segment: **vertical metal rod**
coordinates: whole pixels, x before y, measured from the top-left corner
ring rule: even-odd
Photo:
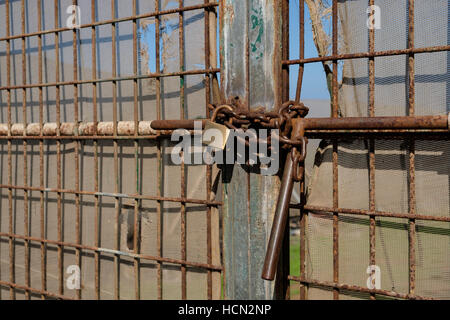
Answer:
[[[281,273],[285,279],[274,286],[281,291],[281,295],[287,300],[290,300],[291,286],[291,282],[286,278],[290,273],[290,251],[290,230],[289,223],[285,229],[285,231],[282,248],[281,267],[282,268]],[[289,36],[290,38],[289,29],[289,0],[283,0],[281,4],[281,19],[282,23],[281,32],[281,44],[282,48],[281,55],[282,60],[289,60]],[[282,66],[281,73],[281,101],[289,101],[290,96],[289,87],[289,66]]]
[[[77,30],[75,27],[72,32],[73,65],[73,80],[76,81],[78,80],[78,65]],[[79,155],[80,145],[80,140],[74,139],[74,146],[75,176],[75,191],[80,191]],[[76,216],[75,227],[76,243],[81,245],[80,229],[81,231],[80,198],[79,193],[76,193],[75,196]],[[78,86],[75,82],[73,87],[74,93],[73,92],[74,100],[74,113],[75,133],[78,137],[79,110],[78,99]],[[75,248],[77,265],[81,267],[81,249]],[[77,290],[77,297],[81,299],[81,290]],[[77,6],[78,2],[77,0],[72,0],[72,5]]]
[[[262,271],[262,278],[266,280],[274,280],[279,259],[280,250],[284,236],[284,232],[288,218],[289,205],[293,187],[293,181],[292,177],[293,173],[293,163],[291,153],[286,156],[281,185],[275,214],[272,225],[272,230],[266,251],[266,255]]]
[[[306,233],[306,229],[308,213],[301,209],[300,216],[301,216],[300,227],[300,277],[305,279],[306,275]],[[299,24],[300,58],[304,58],[305,34],[304,21],[305,9],[305,5],[304,0],[299,0]],[[304,64],[299,64],[299,76],[298,81],[300,81],[300,86],[297,82],[297,87],[296,100],[300,101],[301,95],[301,90],[304,67]],[[305,189],[305,183],[304,178],[300,185],[300,201],[303,206],[306,200],[304,195]],[[300,300],[306,300],[307,294],[307,284],[300,284]]]
[[[409,219],[409,231],[408,235],[409,243],[409,294],[414,296],[415,292],[416,262],[415,252],[416,234],[416,224],[415,219]],[[413,215],[416,213],[416,201],[415,178],[415,140],[411,138],[409,145],[409,213]],[[408,57],[409,83],[409,98],[408,102],[409,108],[409,115],[412,116],[415,114],[415,58],[412,52]],[[415,31],[414,16],[415,18],[414,10],[415,4],[414,0],[408,0],[408,23],[409,27],[408,38],[408,48],[415,48],[414,37]]]
[[[369,209],[371,212],[375,212],[375,140],[370,138],[369,143]],[[369,60],[369,117],[375,117],[375,61],[373,56]],[[370,216],[369,238],[370,246],[369,252],[370,258],[370,265],[372,266],[376,264],[376,235],[375,231],[376,225],[376,221],[374,216]],[[369,28],[369,50],[371,54],[375,51],[375,28]],[[374,6],[374,0],[369,0],[369,6]],[[375,299],[375,294],[370,294],[371,299]],[[372,11],[370,15],[374,14]]]
[[[57,257],[58,271],[58,293],[62,296],[64,291],[63,282],[63,270],[62,257],[63,247],[59,243],[58,248]],[[59,242],[62,242],[62,227],[61,223],[62,217],[61,196],[61,192],[57,192],[57,237]],[[60,82],[60,67],[59,44],[59,34],[56,30],[55,35],[55,58],[56,62],[55,71],[55,81]],[[60,86],[56,85],[56,112],[57,132],[57,136],[61,137],[60,129],[61,121],[60,98]],[[61,178],[61,141],[59,138],[57,141],[57,187],[59,191],[62,185]],[[54,0],[54,25],[55,29],[59,27],[59,0]]]
[[[46,244],[43,240],[41,243],[41,291],[47,291],[46,266]],[[40,191],[40,233],[41,239],[45,239],[45,214],[44,191]],[[40,188],[44,189],[44,140],[40,138],[39,145],[40,181]],[[38,79],[39,83],[43,83],[43,74],[42,67],[43,69],[42,40],[42,35],[38,35],[38,40]],[[43,88],[39,87],[39,130],[41,137],[43,134],[43,123],[44,119],[43,100]],[[38,0],[37,6],[38,24],[38,31],[42,31],[42,0]],[[43,293],[40,298],[45,299],[45,295]]]
[[[95,245],[99,248],[101,245],[101,231],[100,229],[101,221],[99,205],[99,196],[95,195],[94,199],[95,217]],[[92,79],[97,79],[96,42],[96,30],[95,26],[92,26],[91,31],[92,71]],[[100,254],[97,250],[94,255],[95,259],[95,293],[97,301],[101,298],[100,293],[101,286],[100,281]],[[97,85],[94,81],[92,84],[92,93],[93,101],[92,99],[94,130],[94,135],[97,135],[97,126],[98,122],[97,107]],[[98,140],[93,140],[94,150],[94,186],[95,192],[99,192],[98,169]],[[96,23],[96,6],[95,4],[96,0],[91,0],[91,19],[92,23]],[[81,290],[79,290],[79,296],[81,299]]]
[[[136,78],[133,80],[134,102],[134,130],[135,128],[134,137],[135,135],[134,145],[135,178],[135,189],[137,195],[140,190],[139,185],[139,144],[137,139],[138,133],[139,114],[138,113],[138,82]],[[139,215],[139,200],[135,197],[134,202],[134,252],[138,254],[140,250],[139,248],[140,240]],[[136,76],[138,72],[137,56],[138,52],[137,47],[137,20],[135,17],[133,20],[133,74]],[[135,294],[136,300],[140,300],[140,258],[134,258],[135,284]],[[136,0],[133,0],[133,16],[137,16]]]
[[[182,73],[185,69],[184,48],[184,14],[181,10],[179,14],[179,69]],[[181,218],[181,259],[185,261],[187,255],[186,250],[186,204],[183,202],[181,202],[181,208],[180,212]],[[180,115],[181,119],[185,119],[185,77],[180,75]],[[186,298],[186,266],[181,264],[181,297],[184,301]],[[186,197],[186,176],[185,178],[186,170],[185,165],[182,159],[181,166],[181,197],[184,198]],[[183,0],[179,0],[179,7],[182,8],[183,6]],[[183,160],[183,155],[181,155],[181,156]]]
[[[25,269],[25,285],[30,288],[30,254],[29,241],[25,239],[24,241]],[[27,149],[26,130],[23,130],[23,134],[24,138],[23,143],[23,183],[26,189],[28,185],[28,168]],[[30,236],[29,223],[29,212],[28,208],[29,204],[28,195],[28,190],[24,189],[24,236]],[[22,84],[26,86],[26,41],[25,37],[21,37],[22,51]],[[27,102],[26,89],[25,86],[22,90],[22,118],[24,129],[27,125],[27,111],[26,106]],[[26,31],[25,26],[25,1],[21,0],[21,31],[24,35]],[[30,294],[29,290],[25,290],[25,299],[30,300]]]
[[[157,206],[157,233],[156,242],[157,254],[160,258],[162,255],[162,202],[158,199]],[[155,15],[155,35],[156,67],[155,73],[161,74],[160,63],[160,15]],[[161,145],[161,141],[159,138],[157,141],[157,193],[158,197],[162,197],[162,164]],[[161,118],[162,109],[161,98],[161,77],[156,77],[156,96],[157,118],[159,121]],[[162,300],[163,295],[162,286],[163,275],[162,272],[162,264],[159,260],[157,264],[157,296],[158,300]],[[155,0],[155,11],[159,12],[160,8],[160,4],[159,0]]]
[[[11,235],[9,238],[9,273],[10,283],[15,283],[15,240]],[[11,186],[8,190],[8,203],[9,225],[9,233],[13,234],[14,232],[13,199],[13,192]],[[11,87],[11,48],[10,41],[8,38],[6,45],[7,71],[7,86]],[[12,142],[9,138],[8,143],[8,184],[12,186]],[[11,89],[8,89],[7,93],[8,117],[8,136],[11,136],[12,117],[11,106]],[[10,37],[10,4],[9,0],[6,0],[5,4],[6,14],[6,36]],[[10,299],[15,301],[16,297],[15,288],[10,285]]]
[[[204,18],[205,22],[204,26],[205,54],[205,69],[208,70],[211,68],[210,53],[210,13],[209,8],[206,8],[204,12]],[[207,263],[210,264],[212,263],[212,259],[211,216],[211,207],[207,205],[206,209],[207,219]],[[208,106],[210,103],[211,96],[210,87],[210,75],[205,73],[205,106],[206,118],[210,118],[210,114]],[[206,170],[206,199],[210,201],[211,193],[211,174],[212,166],[207,165]],[[212,274],[211,270],[207,270],[207,296],[210,301],[212,298]],[[205,5],[209,3],[209,0],[204,0]]]
[[[224,0],[219,0],[219,38],[223,40],[224,32]],[[220,51],[219,60],[219,64],[222,69],[224,65],[224,54],[222,54],[224,51],[224,42],[219,40],[219,53]],[[228,275],[225,267],[222,274],[222,282],[226,285]],[[223,240],[225,237],[225,226],[224,228],[225,223],[222,218],[223,222],[220,235]],[[224,78],[225,80],[224,73],[226,72],[220,72],[220,83],[224,84]],[[221,250],[223,252],[225,252],[225,243],[226,242],[222,241]],[[225,256],[223,253],[221,261],[222,265],[225,266]],[[227,295],[224,289],[221,298],[226,300]],[[224,97],[224,91],[223,88],[220,92],[221,96]]]
[[[300,59],[304,59],[304,6],[304,0],[299,0],[299,57]],[[296,94],[295,101],[299,103],[301,96],[302,83],[304,70],[304,63],[300,63],[302,64],[299,64],[299,69],[297,83]]]
[[[114,190],[117,195],[119,192],[119,176],[118,153],[118,139],[113,139],[114,159]],[[118,197],[115,197],[115,232],[116,230],[115,248],[118,252],[120,249],[120,201]],[[115,253],[114,259],[115,281],[114,287],[115,287],[114,291],[115,299],[120,301],[120,255]],[[113,136],[117,138],[117,121],[118,123],[117,114],[117,81],[112,81],[113,91]],[[116,23],[112,23],[112,76],[114,79],[117,75],[116,49]],[[111,11],[112,19],[116,19],[116,11],[115,0],[111,0]]]
[[[338,212],[334,211],[333,216],[333,281],[338,284],[339,278],[339,223]],[[333,207],[337,211],[339,205],[338,200],[338,142],[335,138],[333,141]],[[338,116],[338,61],[333,59],[332,95],[332,116],[337,119]],[[337,0],[333,0],[332,7],[332,49],[333,55],[338,55],[338,23]],[[333,298],[338,301],[339,298],[339,289],[335,288],[333,290]]]

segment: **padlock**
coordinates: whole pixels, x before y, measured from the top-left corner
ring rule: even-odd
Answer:
[[[224,125],[207,120],[202,134],[202,143],[214,149],[222,150],[225,149],[226,144],[231,130]]]
[[[221,110],[226,109],[233,111],[232,107],[224,105],[215,109],[211,119],[206,121],[202,135],[202,143],[214,149],[224,150],[228,139],[230,134],[230,129],[224,125],[215,122],[217,115]]]

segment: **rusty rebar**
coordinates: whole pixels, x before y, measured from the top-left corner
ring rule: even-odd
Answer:
[[[180,203],[180,236],[181,242],[180,246],[181,250],[180,254],[182,260],[186,260],[187,251],[186,236],[186,207],[185,203]],[[181,10],[178,15],[178,19],[179,25],[178,29],[179,49],[179,68],[180,72],[184,71],[185,66],[184,33],[184,16]],[[180,92],[179,90],[180,100],[180,119],[185,120],[185,77],[180,75]],[[182,151],[181,156],[182,159],[180,169],[180,184],[181,197],[185,197],[186,193],[186,170],[183,155],[184,151]],[[187,295],[186,266],[182,265],[181,268],[181,299],[186,301]],[[178,4],[180,8],[183,6],[183,0],[178,0]]]
[[[94,199],[95,220],[94,225],[95,233],[94,237],[96,246],[101,247],[101,221],[99,203],[99,197],[97,194]],[[96,27],[93,25],[91,31],[91,52],[92,74],[92,79],[97,79],[97,66],[96,33]],[[101,259],[99,251],[94,253],[95,278],[95,296],[98,301],[101,297],[100,292],[101,292],[100,273],[100,263]],[[98,135],[97,94],[97,83],[93,82],[92,85],[92,97],[93,119],[93,131],[94,135]],[[98,140],[94,139],[93,141],[94,153],[94,188],[95,192],[99,192],[99,183],[98,179],[99,175],[98,160]],[[96,0],[91,0],[91,17],[92,25],[96,22]],[[81,231],[78,227],[77,232],[77,238],[80,242],[79,232]],[[77,290],[78,298],[81,299],[81,290]],[[80,268],[81,270],[81,255],[78,260]]]
[[[79,29],[90,28],[95,26],[99,26],[129,21],[136,20],[158,16],[174,14],[176,13],[204,9],[208,7],[215,7],[219,5],[219,2],[212,2],[208,4],[201,4],[165,10],[151,12],[143,14],[107,20],[98,21],[94,23],[83,24],[79,26]],[[53,29],[49,29],[36,32],[29,33],[11,36],[7,34],[6,37],[0,38],[0,41],[7,41],[24,37],[26,38],[29,37],[54,33],[59,33],[67,31],[73,31],[73,28],[67,27],[62,28],[56,27]]]
[[[369,208],[371,212],[375,212],[375,141],[372,137],[369,141],[368,151],[369,155]],[[369,116],[374,118],[375,114],[375,58],[370,56],[369,61]],[[369,265],[371,266],[376,265],[376,221],[374,216],[370,216],[369,239]],[[369,52],[374,54],[375,48],[375,28],[369,28]],[[369,0],[369,6],[373,9],[374,0]],[[373,301],[375,299],[375,295],[371,293],[370,297]],[[370,15],[372,16],[376,12],[371,11]]]
[[[24,264],[25,270],[24,274],[25,286],[29,287],[31,282],[30,271],[30,251],[29,242],[25,240],[24,243]],[[29,206],[28,191],[23,189],[24,197],[23,205],[24,213],[24,233],[27,237],[30,235],[29,220]],[[24,186],[28,186],[28,170],[27,147],[26,132],[23,133],[24,138],[22,142],[23,146],[23,182]],[[22,75],[22,84],[26,85],[27,80],[26,71],[26,45],[25,38],[23,36],[21,40],[22,49],[21,53]],[[23,125],[27,126],[27,108],[26,110],[27,98],[26,89],[22,88],[22,117]],[[21,0],[21,31],[23,35],[26,31],[25,26],[25,1]],[[30,292],[25,289],[25,299],[30,300]]]
[[[430,221],[450,222],[450,217],[441,216],[437,216],[429,214],[416,214],[412,215],[409,213],[389,212],[385,211],[373,211],[360,209],[342,208],[338,208],[336,211],[339,213],[351,215],[373,216],[376,217],[388,217],[404,219],[413,218],[411,219]],[[328,214],[333,212],[333,208],[329,207],[309,205],[306,205],[303,207],[305,211],[316,213],[321,213]],[[295,204],[291,204],[290,207],[293,208],[297,208],[300,206]]]
[[[78,136],[79,116],[79,104],[78,85],[76,82],[78,79],[78,47],[77,43],[78,39],[77,29],[73,27],[72,34],[72,44],[73,66],[72,64],[73,72],[73,80],[75,81],[73,85],[73,96],[74,118],[74,131],[76,136]],[[81,223],[80,200],[80,194],[75,192],[75,233],[76,243],[81,244]],[[80,168],[79,161],[80,141],[75,138],[73,142],[74,148],[75,181],[75,190],[80,191]],[[76,247],[75,253],[77,264],[81,269],[81,250]],[[72,0],[72,4],[75,8],[79,2],[76,0]],[[77,292],[77,297],[81,299],[81,291],[80,288]],[[75,14],[73,19],[76,19]],[[62,221],[63,225],[64,221]]]
[[[25,240],[33,242],[40,242],[44,241],[45,243],[60,246],[75,248],[81,249],[94,252],[97,251],[106,254],[118,254],[122,256],[126,256],[150,261],[159,261],[163,263],[173,264],[178,265],[186,265],[195,268],[205,269],[209,269],[217,271],[222,271],[223,267],[221,266],[182,260],[149,255],[137,254],[130,252],[118,251],[111,249],[67,242],[55,240],[43,239],[36,237],[27,236],[15,234],[0,232],[0,237],[7,237],[9,238]]]
[[[9,239],[9,278],[11,283],[15,283],[15,240],[11,236]],[[8,188],[8,215],[9,219],[8,226],[9,232],[12,233],[14,229],[13,212],[13,188]],[[10,40],[7,40],[6,46],[7,84],[9,87],[11,84],[11,49]],[[12,186],[12,141],[8,139],[8,184]],[[11,136],[11,125],[12,121],[11,117],[12,115],[11,108],[11,90],[7,90],[8,136]],[[5,0],[6,30],[6,35],[9,36],[10,32],[10,4],[9,0]],[[14,287],[10,287],[10,299],[15,301],[15,291]]]
[[[338,212],[335,210],[333,214],[333,280],[335,283],[339,283],[339,221]],[[338,179],[338,139],[333,139],[332,170],[332,176],[333,192],[332,196],[333,200],[333,208],[336,209],[339,207],[339,197],[338,192],[339,188]],[[338,100],[338,60],[334,59],[332,62],[333,69],[332,80],[332,116],[334,121],[338,116],[339,111]],[[338,25],[337,0],[332,0],[332,51],[333,55],[338,55]],[[339,288],[333,288],[333,297],[335,300],[339,299]]]
[[[124,81],[133,81],[156,78],[171,77],[176,77],[189,75],[212,74],[219,73],[221,69],[215,68],[210,70],[202,69],[197,69],[180,72],[160,73],[155,73],[136,75],[126,75],[128,76],[106,78],[85,80],[81,80],[61,81],[57,80],[54,82],[49,82],[36,84],[16,85],[9,85],[0,87],[0,91],[9,90],[16,90],[36,88],[43,87],[49,87],[70,86],[87,84]]]
[[[47,265],[46,244],[41,241],[41,290],[46,293],[47,289],[47,277],[46,275]],[[39,139],[39,164],[40,172],[39,183],[41,188],[44,188],[44,139]],[[44,193],[42,190],[40,193],[40,234],[41,238],[45,239],[45,210]],[[42,42],[42,35],[38,35],[38,66],[39,70],[38,75],[38,80],[41,84],[43,80],[43,74],[42,69],[43,65]],[[42,88],[39,88],[39,126],[40,136],[43,132],[44,115],[43,96],[43,92]],[[38,30],[42,31],[42,1],[38,0],[37,6],[38,24]],[[41,294],[41,299],[45,299],[45,295]]]
[[[135,198],[134,203],[133,249],[135,254],[139,254],[140,250],[140,238],[141,240],[140,229],[139,204],[139,199]],[[138,137],[138,125],[139,121],[138,104],[138,79],[136,78],[133,81],[133,100],[134,130],[134,137]],[[138,57],[137,28],[137,19],[132,19],[133,27],[133,74],[137,77],[138,71]],[[135,191],[138,195],[140,191],[139,182],[139,143],[137,139],[134,139],[134,143],[135,183]],[[140,300],[141,296],[140,283],[140,259],[136,257],[134,259],[134,264],[135,296],[136,300]],[[136,0],[133,0],[132,5],[133,15],[136,16],[137,14]]]
[[[120,249],[120,197],[114,197],[115,217],[115,248],[118,252]],[[120,300],[120,254],[114,254],[114,296],[116,300]],[[117,195],[119,192],[119,182],[118,145],[117,139],[113,139],[114,159],[114,191]],[[112,36],[112,77],[115,78],[117,74],[117,69],[116,52],[117,48],[116,37],[116,24],[115,22],[111,24]],[[113,89],[113,135],[116,137],[118,133],[117,125],[118,121],[117,112],[117,81],[112,81]],[[113,21],[116,17],[116,11],[115,0],[111,0],[111,13]],[[98,131],[98,124],[97,129]]]
[[[64,286],[63,283],[63,268],[62,257],[63,249],[61,245],[58,245],[57,260],[58,280],[57,278],[58,286],[58,294],[63,295]],[[57,192],[57,237],[58,241],[62,241],[62,203],[61,192]],[[55,81],[58,83],[60,78],[60,72],[59,33],[55,31],[55,58],[56,62],[55,71]],[[60,121],[61,117],[60,98],[60,88],[57,84],[56,88],[56,136],[60,137],[60,129],[61,125]],[[61,142],[58,138],[57,141],[57,190],[61,189],[62,183],[61,179],[62,175],[61,164]],[[59,25],[59,0],[54,0],[54,24],[56,29]]]
[[[358,292],[362,292],[376,295],[375,294],[389,297],[393,297],[403,299],[426,300],[433,300],[433,299],[421,296],[411,295],[407,294],[403,294],[392,291],[377,289],[369,289],[365,287],[341,283],[334,282],[322,281],[311,279],[306,279],[294,276],[289,276],[288,278],[293,281],[304,283],[309,285],[323,288],[327,288],[333,290],[341,290]]]
[[[360,59],[374,57],[394,56],[398,55],[419,54],[439,52],[446,51],[450,51],[450,45],[445,45],[441,46],[435,46],[416,48],[411,48],[394,50],[376,51],[372,53],[368,52],[353,53],[345,54],[335,54],[328,56],[317,57],[301,59],[286,60],[281,62],[284,65],[305,64],[337,60]]]
[[[416,242],[416,224],[415,219],[410,218],[409,223],[408,238],[409,248],[408,252],[409,257],[408,261],[409,269],[409,294],[414,296],[415,292],[416,262],[415,248]],[[416,201],[415,172],[415,140],[411,139],[409,142],[409,177],[408,186],[409,190],[408,197],[409,213],[413,216],[416,212]],[[415,111],[415,60],[414,53],[410,52],[408,56],[409,85],[408,96],[409,115],[414,117]],[[414,41],[415,28],[414,17],[415,17],[414,10],[415,0],[408,0],[408,49],[414,49],[415,46]]]
[[[211,59],[210,54],[211,50],[210,45],[210,10],[214,8],[205,8],[204,15],[204,34],[205,56],[205,68],[210,70],[211,66]],[[211,206],[206,206],[207,244],[206,248],[207,254],[207,262],[208,264],[212,263],[212,238],[211,234],[212,230],[211,219]],[[210,111],[208,107],[211,103],[211,80],[209,74],[205,74],[205,115],[207,119],[210,115]],[[212,166],[208,165],[206,167],[206,199],[210,199],[211,195],[211,176]],[[209,269],[207,272],[207,297],[210,301],[212,298],[212,273]],[[204,4],[208,4],[211,0],[204,0]]]
[[[162,256],[162,222],[163,218],[162,201],[157,201],[157,224],[156,247],[158,256]],[[160,15],[155,15],[155,34],[156,68],[155,72],[159,73],[161,72],[160,47]],[[157,194],[160,198],[162,195],[162,161],[161,142],[159,139],[157,142]],[[161,95],[161,77],[156,77],[156,96],[157,120],[161,119],[162,110]],[[163,296],[163,274],[162,263],[157,263],[157,296],[158,300],[162,300]],[[160,0],[155,0],[155,11],[159,11],[160,7]]]

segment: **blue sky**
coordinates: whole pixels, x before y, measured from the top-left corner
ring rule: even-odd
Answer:
[[[305,67],[301,100],[311,99],[329,99],[329,95],[325,79],[325,74],[321,63],[315,63],[311,64],[306,64]],[[290,8],[289,12],[290,16],[290,58],[295,59],[299,58],[299,0],[290,0]],[[147,31],[140,30],[142,39],[148,46],[150,58],[150,72],[156,72],[155,60],[156,54],[154,46],[155,36],[155,24],[148,24]],[[305,57],[314,57],[318,55],[313,41],[309,13],[307,6],[305,9]],[[298,71],[298,66],[295,65],[290,67],[290,94],[291,98],[295,98],[296,87]],[[162,48],[162,43],[159,47]],[[174,30],[167,30],[170,32]],[[327,28],[325,31],[328,32]],[[324,27],[329,28],[329,26]]]
[[[321,63],[305,64],[302,88],[301,100],[312,99],[330,99],[329,93],[327,88],[324,71]],[[290,8],[289,12],[290,16],[290,59],[299,59],[299,0],[290,0]],[[316,57],[318,54],[313,41],[309,12],[305,2],[305,57]],[[298,73],[298,66],[290,66],[290,97],[295,99],[295,95]],[[329,33],[330,25],[325,25],[325,32]]]

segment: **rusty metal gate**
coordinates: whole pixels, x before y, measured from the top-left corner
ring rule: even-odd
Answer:
[[[205,117],[211,97],[211,85],[218,74],[216,48],[217,1],[122,1],[8,0],[0,2],[1,142],[0,299],[42,298],[93,299],[155,299],[218,298],[220,294],[220,276],[222,268],[217,248],[218,231],[217,202],[212,194],[212,166],[176,167],[167,160],[171,149],[169,132],[151,130],[149,120]],[[79,275],[80,282],[70,278]]]
[[[299,269],[288,276],[292,287],[300,299],[377,299],[394,298],[407,299],[450,298],[448,249],[449,244],[448,171],[449,108],[448,93],[449,73],[448,2],[408,0],[400,1],[329,1],[331,37],[323,44],[326,31],[316,10],[318,1],[300,1],[299,6],[291,9],[299,11],[300,56],[296,59],[283,59],[283,69],[286,74],[290,66],[299,65],[296,100],[299,101],[305,67],[311,63],[322,63],[330,83],[331,119],[305,119],[306,137],[322,140],[315,155],[314,165],[308,186],[301,184],[302,202],[290,205],[300,218],[300,255],[290,259],[300,259]],[[320,56],[305,58],[305,11],[308,7],[311,21],[315,26],[316,46]],[[381,269],[381,284],[375,285],[375,268]],[[368,25],[381,17],[381,26]],[[283,28],[291,31],[296,25]]]
[[[391,297],[404,299],[449,298],[448,275],[449,218],[448,201],[448,145],[449,131],[448,18],[425,20],[419,13],[447,8],[442,0],[430,5],[418,0],[388,1],[365,0],[329,1],[331,21],[330,53],[314,29],[318,57],[305,57],[305,11],[308,4],[311,21],[318,17],[312,6],[316,1],[263,0],[178,0],[130,0],[0,0],[0,5],[0,75],[0,299],[167,299],[278,298],[322,299]],[[289,254],[289,229],[275,210],[281,175],[261,177],[259,164],[226,166],[175,164],[169,158],[174,146],[170,140],[174,128],[193,129],[193,119],[210,119],[214,109],[217,121],[231,128],[242,125],[291,131],[291,139],[279,137],[285,148],[306,150],[306,140],[321,139],[317,151],[310,148],[306,163],[296,158],[295,176],[300,202],[284,204],[292,219],[300,219],[299,256]],[[328,80],[331,99],[331,117],[305,119],[306,110],[300,100],[307,64],[322,63]],[[406,47],[377,39],[382,32],[365,26],[368,7],[379,5],[385,10],[402,2],[399,12],[407,15],[386,29],[388,33],[400,30],[406,37]],[[289,33],[296,27],[288,21],[291,10],[299,10],[299,58],[289,56]],[[274,241],[267,251],[274,257],[265,271],[277,272],[276,284],[260,279],[267,243]],[[290,67],[299,67],[295,99],[290,101]],[[389,67],[404,64],[404,74],[383,74]],[[381,107],[383,101],[392,99],[403,111]],[[437,34],[438,42],[414,41],[422,30],[419,40]],[[376,266],[382,268],[381,286],[375,285]],[[439,65],[443,74],[426,73],[430,65]],[[395,205],[399,187],[405,206]],[[405,101],[395,99],[399,83]],[[438,106],[421,108],[427,98]],[[393,264],[388,260],[394,253],[401,257]],[[360,33],[350,34],[355,25],[362,27]],[[299,260],[299,270],[288,269]],[[436,82],[436,86],[424,87],[420,84]],[[391,159],[397,159],[397,167],[391,168]],[[384,63],[392,57],[403,59]]]

